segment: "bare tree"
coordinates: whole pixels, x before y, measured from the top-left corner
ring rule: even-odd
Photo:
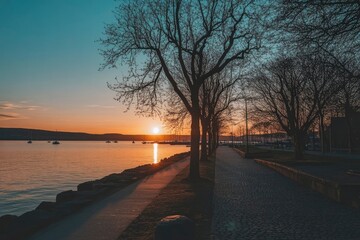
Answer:
[[[220,138],[221,132],[222,131],[227,128],[226,124],[229,120],[229,119],[226,113],[231,113],[231,109],[226,109],[225,111],[221,112],[217,112],[212,119],[208,132],[209,132],[209,152],[212,153],[214,152],[217,147],[218,147]]]
[[[354,50],[358,51],[360,42],[360,1],[347,1],[329,0],[325,1],[321,0],[302,0],[298,1],[282,0],[278,12],[278,20],[280,20],[282,25],[285,30],[292,33],[296,36],[296,40],[304,46],[314,44],[318,47],[320,46],[329,49],[332,47],[341,47],[338,45],[344,45],[346,51]]]
[[[278,122],[282,128],[293,140],[294,145],[295,159],[301,159],[303,155],[305,137],[309,129],[318,116],[322,113],[325,106],[329,101],[340,90],[340,85],[336,81],[336,75],[332,69],[321,61],[322,59],[317,57],[303,56],[289,58],[281,58],[273,62],[264,70],[258,75],[252,84],[253,89],[260,97],[256,105],[257,110],[268,118],[272,118]]]
[[[359,62],[360,32],[360,1],[344,1],[330,0],[326,1],[318,0],[313,1],[307,0],[296,1],[282,0],[279,6],[278,19],[282,30],[290,34],[285,34],[285,41],[296,48],[301,48],[316,54],[320,53],[325,54],[330,59],[334,66],[342,72],[344,82],[342,92],[338,97],[340,97],[342,104],[340,108],[335,108],[340,112],[345,111],[345,117],[348,125],[349,149],[352,149],[351,131],[352,127],[350,121],[352,109],[357,108],[351,104],[357,101],[353,94],[348,94],[348,86],[359,80],[360,75],[359,68],[352,68],[353,62]],[[320,132],[323,132],[323,116],[320,116]],[[322,137],[322,145],[324,145],[324,137]],[[320,113],[323,115],[327,113]]]
[[[281,39],[289,46],[297,51],[299,48],[315,54],[325,54],[333,63],[336,68],[342,69],[343,73],[349,80],[353,78],[359,78],[360,74],[359,69],[349,67],[349,60],[359,62],[360,32],[360,2],[358,1],[317,0],[313,1],[307,0],[293,1],[285,0],[281,0],[279,5],[277,5],[277,24],[274,25],[276,30],[280,30]]]
[[[210,77],[209,81],[205,82],[200,90],[200,97],[199,95],[201,110],[200,120],[201,126],[201,160],[205,161],[208,160],[208,155],[212,153],[215,149],[217,145],[209,143],[214,143],[213,135],[218,135],[212,132],[212,121],[215,121],[216,117],[226,111],[228,116],[223,118],[226,123],[232,120],[233,106],[232,106],[240,97],[237,87],[240,83],[241,77],[236,71],[231,68],[223,71],[223,72]],[[168,104],[164,119],[168,128],[173,129],[181,129],[189,117],[189,113],[183,105],[179,104],[179,99],[172,97]],[[216,131],[220,130],[218,127]]]
[[[239,98],[239,93],[236,89],[240,82],[241,78],[240,74],[231,67],[226,69],[221,73],[215,75],[210,78],[207,82],[203,84],[200,94],[201,106],[201,121],[202,131],[201,160],[207,160],[208,152],[210,153],[215,149],[209,144],[209,150],[207,144],[207,140],[209,137],[209,143],[214,141],[212,140],[213,133],[210,131],[212,123],[216,117],[214,116],[222,114],[225,111],[232,108],[232,104],[236,102]],[[228,121],[231,120],[230,115],[228,115]]]
[[[343,74],[341,76],[342,85],[339,93],[333,98],[329,107],[329,112],[330,118],[334,115],[341,116],[345,117],[347,127],[348,145],[349,150],[351,153],[354,149],[353,130],[354,128],[352,119],[355,113],[360,111],[360,77],[349,77],[349,75]],[[359,69],[359,64],[355,62],[350,61],[351,64],[347,66],[350,70],[352,68]],[[355,71],[354,69],[350,71]]]
[[[197,179],[199,175],[200,106],[199,93],[202,85],[214,75],[221,72],[230,63],[243,60],[247,55],[260,47],[260,29],[257,25],[259,21],[259,6],[255,0],[240,1],[236,0],[223,1],[213,0],[208,1],[174,0],[134,0],[120,5],[115,12],[116,22],[106,26],[105,38],[101,40],[104,47],[103,54],[105,61],[104,67],[115,67],[119,61],[123,64],[130,66],[129,76],[121,79],[118,83],[110,87],[118,93],[117,99],[130,105],[135,102],[141,111],[153,110],[159,101],[165,100],[162,97],[163,90],[169,88],[175,92],[191,116],[191,138],[190,179]]]
[[[189,113],[186,108],[182,103],[180,99],[176,96],[176,93],[172,92],[169,93],[169,98],[166,104],[165,110],[163,114],[163,119],[162,119],[164,122],[166,127],[172,131],[178,131],[179,133],[179,129],[183,129],[185,126],[188,127],[186,123],[190,122],[190,117]]]

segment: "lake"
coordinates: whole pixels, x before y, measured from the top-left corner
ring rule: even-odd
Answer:
[[[0,216],[6,214],[12,214],[19,215],[27,211],[33,210],[42,201],[55,201],[56,196],[59,192],[67,190],[75,190],[79,183],[100,178],[115,172],[119,173],[126,169],[149,163],[155,163],[174,154],[189,151],[189,148],[182,145],[152,144],[147,144],[127,142],[110,143],[91,141],[63,141],[58,145],[54,145],[45,141],[35,141],[31,144],[26,143],[26,141],[0,141]]]

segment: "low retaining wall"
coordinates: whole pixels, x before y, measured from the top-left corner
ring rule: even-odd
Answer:
[[[259,152],[255,153],[251,152],[247,153],[237,148],[233,148],[241,157],[246,158],[250,158],[250,159],[266,157],[272,157],[272,153],[267,151],[263,152]]]
[[[355,208],[360,208],[360,185],[341,184],[312,175],[296,169],[274,162],[264,160],[260,159],[254,159],[258,163],[264,165],[297,182],[323,194],[324,195],[338,202],[344,203],[351,206]]]

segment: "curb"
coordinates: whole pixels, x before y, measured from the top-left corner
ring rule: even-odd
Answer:
[[[338,202],[346,204],[354,208],[360,209],[360,184],[342,184],[321,178],[287,166],[277,163],[260,159],[254,159],[254,161],[258,163],[268,167],[285,176],[322,194]]]

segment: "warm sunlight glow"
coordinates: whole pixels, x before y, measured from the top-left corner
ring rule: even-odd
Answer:
[[[156,164],[158,163],[158,145],[159,144],[155,143],[153,145],[153,163]]]
[[[159,127],[154,127],[152,131],[154,135],[155,134],[158,134],[160,131]]]

